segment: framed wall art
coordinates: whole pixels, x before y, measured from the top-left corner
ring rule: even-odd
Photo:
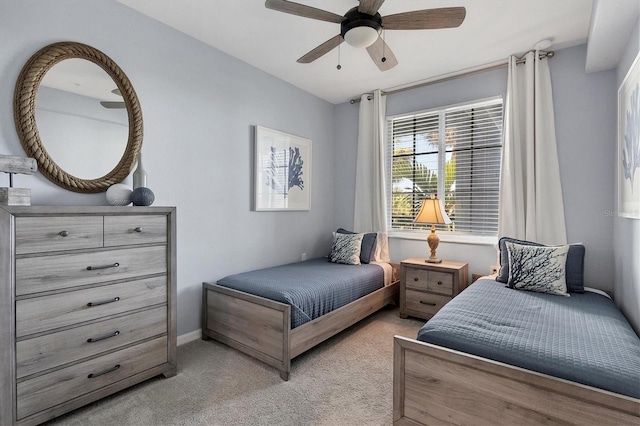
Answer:
[[[311,140],[256,125],[255,130],[254,207],[256,211],[299,211],[310,210],[312,169],[312,145]]]
[[[618,180],[617,184],[618,192],[618,216],[640,219],[640,54],[639,52],[618,90],[618,143],[617,166]]]

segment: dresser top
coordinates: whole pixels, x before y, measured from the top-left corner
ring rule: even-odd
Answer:
[[[23,216],[60,215],[72,214],[75,215],[119,215],[128,214],[135,215],[175,213],[176,207],[150,206],[0,206],[1,209],[10,214]]]
[[[426,258],[418,258],[414,257],[403,260],[401,263],[408,266],[415,266],[426,267],[435,269],[439,268],[446,269],[461,269],[468,265],[467,263],[450,261],[443,261],[440,263],[432,263],[426,262]]]

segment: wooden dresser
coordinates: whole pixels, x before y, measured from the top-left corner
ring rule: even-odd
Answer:
[[[4,207],[0,208],[0,357],[0,425],[40,423],[157,375],[173,376],[176,372],[176,209],[169,207]]]
[[[401,262],[400,305],[400,316],[406,319],[408,315],[425,319],[429,319],[456,295],[468,286],[468,264],[457,262],[427,263],[424,258],[410,258]]]

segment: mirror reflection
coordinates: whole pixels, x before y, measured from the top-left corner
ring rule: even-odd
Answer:
[[[69,174],[82,179],[95,179],[108,174],[124,155],[128,139],[128,118],[123,99],[114,81],[102,68],[88,60],[74,58],[61,61],[47,71],[37,91],[36,104],[36,120],[43,144],[52,159]]]

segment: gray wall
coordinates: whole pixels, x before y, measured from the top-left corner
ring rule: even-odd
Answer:
[[[199,328],[201,281],[213,281],[230,273],[299,260],[303,251],[310,257],[325,255],[330,243],[330,231],[337,226],[352,227],[357,136],[358,104],[332,105],[206,45],[170,29],[112,0],[59,0],[52,2],[36,0],[1,0],[0,5],[0,91],[6,95],[0,98],[0,154],[24,155],[13,124],[12,94],[19,71],[31,55],[46,44],[66,40],[82,42],[102,50],[120,65],[134,85],[141,102],[145,126],[144,153],[149,185],[156,193],[156,205],[178,206],[178,307],[179,335]],[[639,251],[640,221],[614,217],[615,206],[615,148],[617,87],[638,52],[638,27],[617,70],[585,75],[585,45],[559,51],[550,63],[554,90],[557,134],[569,240],[587,245],[586,285],[616,292],[616,299],[638,330],[640,289]],[[311,212],[250,212],[252,125],[261,125],[313,139],[313,179]],[[506,70],[498,70],[393,95],[388,98],[389,115],[501,94],[506,90]],[[85,195],[62,190],[41,176],[17,176],[14,185],[32,188],[33,204],[50,205],[62,204],[106,205],[105,194]],[[470,262],[472,273],[486,273],[497,257],[493,245],[463,244],[443,241],[437,252],[443,258]],[[427,254],[426,240],[392,239],[390,246],[392,261]]]
[[[615,217],[614,222],[615,285],[614,289],[615,299],[623,312],[633,325],[637,334],[640,335],[640,220],[620,217]],[[629,39],[624,55],[617,68],[617,84],[615,92],[623,80],[640,50],[640,19]],[[610,140],[610,146],[613,152],[616,148],[616,136],[615,129]],[[613,164],[617,165],[615,159]]]
[[[569,242],[583,242],[586,247],[585,272],[585,285],[613,292],[613,217],[609,212],[614,210],[615,175],[613,165],[615,151],[606,143],[615,133],[616,76],[614,70],[585,75],[586,44],[558,51],[550,63],[555,109],[557,141]],[[387,98],[387,113],[391,115],[499,95],[506,94],[507,72],[505,68],[423,87],[391,95]],[[357,142],[358,104],[346,104],[337,105],[335,116],[337,150],[335,160],[340,179],[336,194],[336,223],[352,224],[353,206],[355,153]],[[470,272],[484,274],[497,262],[493,244],[469,244],[449,242],[442,235],[438,253],[440,258],[470,262]],[[390,240],[390,255],[394,262],[412,256],[426,256],[426,234],[422,241],[394,238]]]
[[[310,257],[326,255],[330,247],[330,232],[333,227],[334,106],[297,88],[146,17],[112,0],[56,0],[1,0],[0,5],[0,93],[0,154],[24,156],[14,127],[12,106],[14,85],[22,67],[33,53],[50,43],[67,40],[89,44],[110,56],[127,74],[139,96],[144,118],[144,162],[148,175],[148,185],[156,194],[155,205],[177,206],[178,230],[178,334],[199,329],[201,286],[202,281],[214,281],[231,273],[300,260],[303,251]],[[313,174],[312,209],[308,212],[251,212],[252,135],[255,124],[310,138],[313,142]],[[105,205],[105,194],[86,195],[69,192],[54,185],[40,175],[28,176],[15,177],[15,186],[32,188],[32,205]],[[0,186],[8,186],[8,177],[0,176]]]

